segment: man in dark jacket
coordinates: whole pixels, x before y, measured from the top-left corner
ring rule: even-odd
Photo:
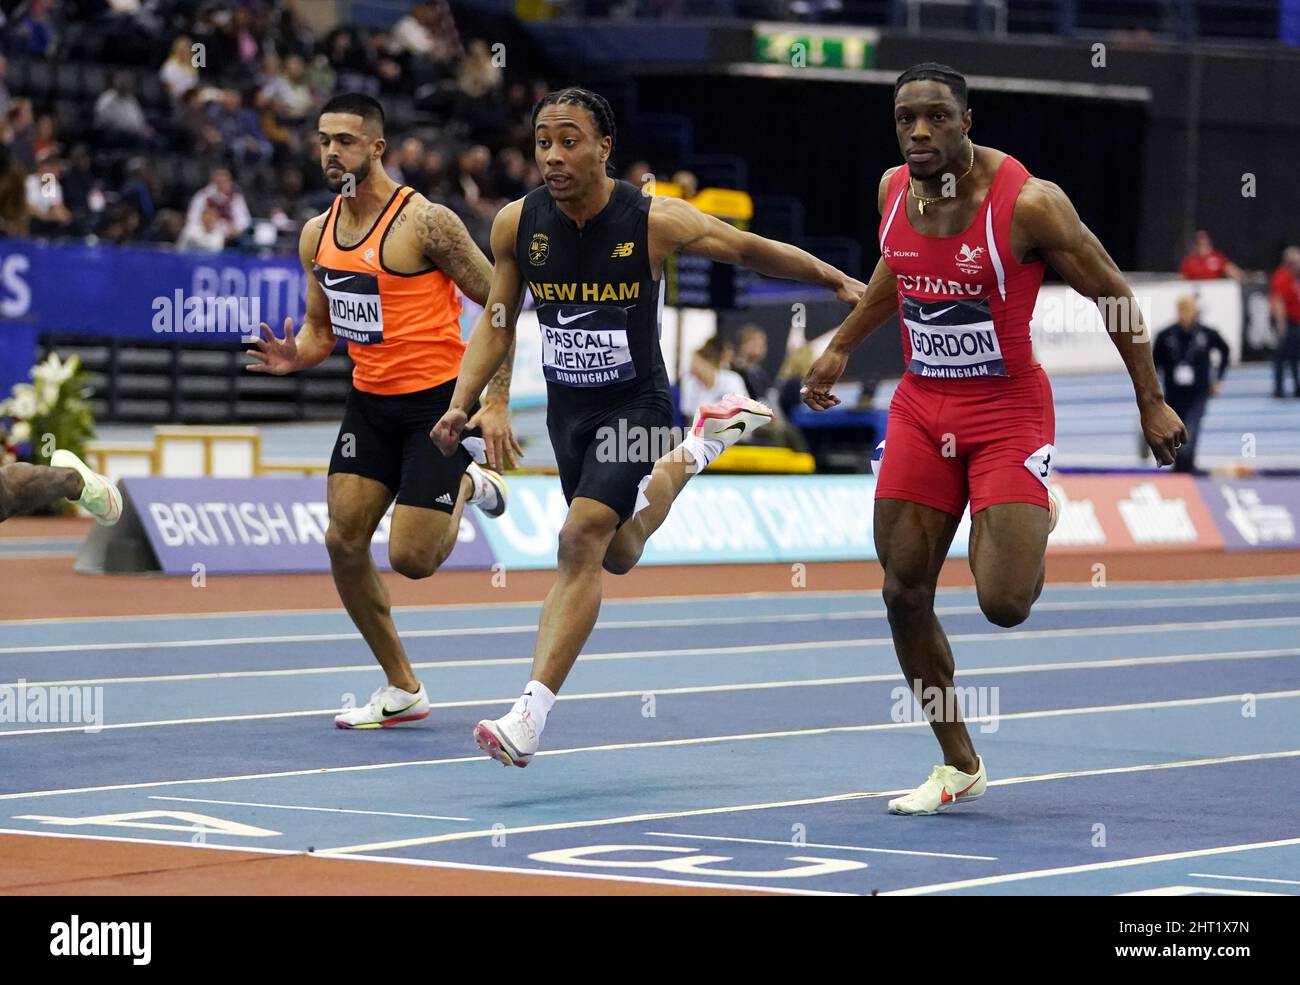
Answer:
[[[1177,321],[1160,332],[1154,340],[1153,358],[1156,367],[1161,373],[1167,403],[1183,421],[1187,429],[1189,439],[1177,451],[1173,471],[1195,473],[1194,455],[1200,432],[1200,425],[1209,397],[1217,395],[1229,361],[1229,347],[1218,332],[1197,321],[1196,298],[1186,294],[1177,301]],[[1211,365],[1211,352],[1218,352],[1217,367]]]

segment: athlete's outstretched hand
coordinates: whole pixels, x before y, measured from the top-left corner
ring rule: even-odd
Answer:
[[[447,410],[443,416],[430,431],[430,438],[442,453],[446,456],[452,455],[460,444],[461,436],[467,425],[468,417],[464,410],[454,407]]]
[[[866,288],[865,284],[853,278],[846,277],[842,284],[837,288],[836,293],[838,299],[853,306],[857,305],[865,294]]]
[[[819,358],[815,361],[804,379],[800,394],[805,404],[813,410],[822,411],[838,405],[841,401],[831,393],[831,388],[840,378],[847,364],[847,355],[838,353],[832,348],[828,347]]]
[[[254,372],[261,372],[282,375],[292,372],[298,368],[298,348],[291,318],[286,317],[284,324],[285,338],[279,339],[265,322],[260,325],[260,337],[254,341],[255,349],[248,349],[245,353],[257,361],[246,365],[247,369]]]
[[[523,452],[512,431],[508,406],[505,402],[488,400],[476,414],[468,421],[467,428],[480,427],[485,444],[485,451],[489,468],[499,472],[513,469]]]
[[[1188,441],[1188,435],[1184,424],[1180,418],[1165,401],[1161,400],[1149,404],[1141,408],[1141,422],[1145,438],[1152,451],[1159,466],[1174,465],[1177,448]]]

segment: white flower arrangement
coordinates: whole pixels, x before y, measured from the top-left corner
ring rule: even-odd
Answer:
[[[0,465],[23,461],[45,464],[55,448],[65,448],[79,454],[84,453],[85,442],[93,436],[94,422],[86,398],[90,393],[79,359],[75,356],[63,362],[56,353],[51,353],[46,359],[33,367],[29,373],[33,382],[15,384],[8,398],[0,402]]]

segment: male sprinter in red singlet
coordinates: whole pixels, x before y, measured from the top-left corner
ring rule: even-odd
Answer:
[[[538,307],[548,399],[548,427],[569,511],[559,535],[557,580],[542,608],[531,679],[512,710],[500,719],[480,721],[473,736],[481,749],[502,763],[525,767],[535,753],[555,697],[595,625],[602,597],[602,569],[619,575],[630,571],[688,480],[744,434],[771,422],[771,409],[737,394],[701,408],[690,435],[675,449],[659,458],[643,452],[671,428],[673,410],[659,340],[663,262],[676,250],[827,288],[848,304],[857,303],[865,285],[798,248],[741,231],[679,199],[651,197],[632,184],[613,179],[606,170],[615,143],[615,124],[607,101],[586,89],[572,88],[546,94],[533,109],[535,157],[546,184],[502,209],[492,225],[494,268],[489,305],[469,344],[455,397],[431,436],[447,452],[454,451],[474,394],[497,369],[512,345],[526,282]],[[631,442],[615,456],[604,454],[614,435],[629,435]]]
[[[967,502],[972,514],[969,558],[982,611],[995,624],[1009,628],[1025,620],[1044,583],[1046,541],[1056,517],[1048,486],[1054,450],[1054,408],[1048,378],[1032,357],[1029,323],[1046,264],[1077,291],[1100,302],[1107,329],[1133,381],[1146,439],[1161,466],[1174,463],[1174,450],[1187,439],[1183,423],[1163,400],[1140,311],[1123,276],[1057,185],[1031,177],[1021,163],[999,150],[972,145],[965,78],[948,67],[928,62],[906,70],[895,83],[895,125],[906,165],[886,172],[879,185],[881,259],[861,300],[804,380],[804,401],[820,411],[839,402],[830,393],[851,351],[899,307],[907,369],[891,403],[875,505],[875,543],[885,576],[883,592],[899,662],[916,695],[943,693],[945,707],[931,722],[945,759],[919,788],[888,803],[894,814],[930,814],[984,794],[988,775],[952,699],[954,664],[951,649],[932,609],[938,575]]]
[[[469,502],[489,516],[500,516],[506,505],[505,484],[495,472],[478,466],[463,446],[444,457],[428,441],[428,430],[443,416],[455,388],[463,350],[457,287],[480,305],[486,301],[492,268],[455,213],[394,182],[383,169],[384,117],[379,103],[366,95],[344,94],[327,101],[319,118],[319,147],[327,187],[339,194],[328,212],[306,223],[299,244],[300,259],[308,277],[306,316],[296,337],[289,318],[281,340],[264,324],[249,369],[281,374],[316,366],[334,350],[336,335],[347,340],[354,365],[351,390],[329,469],[327,496],[330,520],[326,541],[334,579],[344,606],[387,675],[388,686],[377,690],[366,705],[345,710],[334,719],[339,728],[380,728],[427,717],[430,707],[427,692],[414,675],[391,617],[389,596],[371,558],[371,539],[395,497],[396,503],[389,534],[389,559],[394,570],[414,580],[431,576],[454,548],[464,505]],[[509,427],[508,400],[511,360],[507,359],[489,386],[483,407],[470,423],[480,427],[489,465],[508,468],[519,451]]]
[[[101,526],[111,526],[120,519],[122,512],[121,494],[110,480],[88,468],[75,454],[64,449],[56,449],[51,457],[51,466],[17,462],[0,467],[0,522],[17,515],[27,514],[65,498],[77,503],[87,510]]]

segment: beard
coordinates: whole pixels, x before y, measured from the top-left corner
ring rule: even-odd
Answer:
[[[342,171],[337,179],[331,179],[326,171],[325,183],[331,192],[339,194],[342,190],[350,174],[353,178],[352,187],[354,191],[362,185],[370,173],[371,165],[370,159],[366,159],[352,171]]]

